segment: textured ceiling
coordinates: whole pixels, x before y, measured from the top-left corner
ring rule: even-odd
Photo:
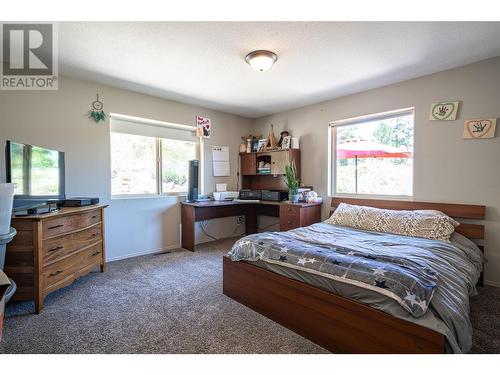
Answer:
[[[101,82],[115,86],[253,118],[417,77],[500,55],[500,23],[448,22],[397,22],[199,22],[125,23],[61,22],[59,26],[60,70],[62,74]],[[270,49],[278,55],[278,62],[267,72],[254,72],[244,61],[245,54],[256,49]]]

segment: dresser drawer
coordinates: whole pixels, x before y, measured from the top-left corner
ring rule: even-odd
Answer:
[[[297,206],[289,204],[285,204],[280,206],[280,217],[295,217],[300,218],[300,211],[301,207],[297,205]]]
[[[100,208],[95,210],[77,214],[59,217],[55,217],[54,219],[45,220],[42,225],[43,231],[43,238],[47,238],[85,228],[102,220]]]
[[[42,272],[43,290],[50,289],[60,283],[64,283],[69,278],[73,278],[74,274],[90,265],[95,264],[97,265],[102,259],[102,243],[95,244],[96,245],[44,267]]]
[[[290,215],[292,216],[280,216],[280,229],[281,231],[285,231],[293,229],[300,227],[300,215],[298,216]]]
[[[100,241],[102,241],[102,232],[100,224],[95,224],[89,228],[68,234],[47,239],[43,241],[42,251],[43,255],[43,264],[46,265],[65,257],[74,252],[80,249],[94,245]]]

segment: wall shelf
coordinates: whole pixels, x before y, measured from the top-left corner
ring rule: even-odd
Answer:
[[[289,164],[293,159],[297,169],[297,175],[300,180],[300,150],[296,149],[288,149],[286,150],[278,149],[276,150],[263,151],[248,153],[240,153],[240,171],[242,178],[242,188],[256,190],[280,190],[287,191],[288,189],[283,179],[285,171],[285,166]],[[262,162],[269,165],[270,173],[259,173],[259,163]]]

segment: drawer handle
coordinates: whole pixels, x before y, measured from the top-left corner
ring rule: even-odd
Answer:
[[[94,253],[93,252],[92,257],[99,255],[101,253],[98,251]]]
[[[288,224],[292,224],[293,223],[289,220],[288,219]]]
[[[48,229],[52,229],[59,228],[64,226],[64,224],[59,224],[57,225],[48,227]]]
[[[64,246],[57,246],[48,250],[50,252],[59,250],[64,248]]]
[[[97,218],[97,215],[94,215],[90,218],[94,219]]]
[[[64,271],[59,270],[55,272],[50,274],[49,277],[52,277],[57,275],[63,272]]]
[[[289,213],[290,211],[294,211],[293,210],[292,208],[288,208]]]
[[[94,237],[98,236],[99,233],[92,233],[89,238],[90,239],[94,238]]]

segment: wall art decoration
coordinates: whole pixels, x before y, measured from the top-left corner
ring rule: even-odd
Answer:
[[[429,120],[450,121],[456,120],[459,105],[459,101],[448,101],[450,102],[445,102],[431,103],[431,107]]]
[[[210,138],[212,126],[211,121],[209,118],[201,117],[202,116],[197,116],[196,118],[197,128],[196,132],[196,136],[206,138]]]
[[[496,122],[496,118],[488,119],[477,119],[469,120],[465,121],[464,125],[463,138],[466,139],[481,139],[492,138],[495,136]]]
[[[106,115],[104,111],[103,110],[103,104],[99,99],[99,94],[96,94],[96,100],[92,102],[90,112],[89,110],[88,117],[93,120],[97,123],[106,119]]]

